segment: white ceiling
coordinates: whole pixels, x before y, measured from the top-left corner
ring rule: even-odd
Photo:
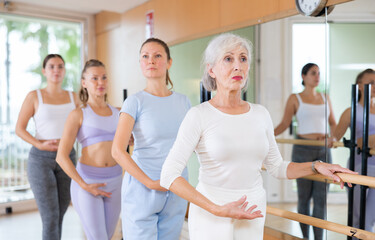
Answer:
[[[144,3],[149,0],[8,0],[9,2],[22,3],[37,6],[41,6],[51,8],[61,9],[86,13],[93,14],[97,13],[101,11],[110,11],[115,12],[122,13],[128,10]],[[2,3],[5,0],[1,0]]]

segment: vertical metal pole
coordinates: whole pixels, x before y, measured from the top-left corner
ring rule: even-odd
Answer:
[[[289,126],[289,135],[293,135],[293,122],[292,120]]]
[[[127,89],[123,89],[123,100],[124,102],[127,98],[128,94],[127,93]],[[126,151],[129,153],[130,152],[129,149],[129,144]]]
[[[127,89],[123,89],[123,100],[124,102],[127,98]]]
[[[211,98],[211,92],[206,90],[205,88],[205,91],[206,101],[209,101]]]
[[[362,168],[361,175],[367,176],[367,165],[369,152],[368,143],[368,132],[369,112],[370,90],[370,84],[365,84],[364,89],[364,102],[363,123],[363,130],[362,157]],[[366,205],[366,191],[368,187],[366,186],[361,185],[360,202],[360,229],[365,229]]]
[[[202,103],[211,99],[211,92],[207,91],[204,87],[202,81],[200,84],[200,102]]]
[[[205,90],[203,86],[203,84],[204,83],[200,82],[200,103],[202,103],[206,101],[205,96]]]
[[[349,168],[350,170],[354,171],[355,154],[356,146],[356,110],[358,99],[358,86],[355,84],[353,84],[352,87],[351,111],[350,133],[350,140],[348,140],[344,139],[344,145],[350,149]],[[354,189],[355,185],[353,183],[353,187],[349,188],[348,189],[348,226],[353,226],[353,207]],[[349,236],[348,235],[347,239],[350,240],[353,238]]]
[[[242,100],[247,101],[247,93],[245,90],[242,94]]]

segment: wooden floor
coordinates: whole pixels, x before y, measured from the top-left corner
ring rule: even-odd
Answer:
[[[21,239],[36,240],[41,240],[41,220],[37,211],[0,216],[0,240],[17,240]],[[84,240],[85,238],[79,218],[73,207],[69,207],[64,219],[62,240]],[[271,233],[273,229],[293,235],[302,238],[298,222],[291,221],[274,216],[267,215],[266,220],[266,226],[271,228]],[[327,215],[329,221],[332,221],[337,223],[346,224],[346,205],[329,205]],[[296,208],[296,204],[268,204],[272,206],[295,212]],[[330,232],[327,232],[327,240],[345,240],[346,236]],[[181,237],[181,240],[188,240],[188,232],[187,223],[185,222]],[[119,224],[112,239],[113,240],[121,240],[121,228]],[[270,236],[263,239],[271,240],[278,239]],[[287,237],[279,238],[280,239],[292,239]],[[311,235],[310,239],[313,239]]]

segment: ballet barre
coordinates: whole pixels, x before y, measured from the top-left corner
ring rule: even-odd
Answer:
[[[366,231],[356,228],[328,221],[317,218],[304,215],[269,206],[268,205],[266,210],[267,214],[268,214],[288,219],[317,227],[331,231],[353,237],[356,237],[363,240],[375,240],[375,233],[370,232]]]
[[[354,174],[340,173],[335,173],[335,175],[336,175],[345,182],[355,184],[357,184],[370,187],[371,188],[375,188],[375,177],[359,175]],[[319,174],[314,174],[307,176],[303,177],[303,178],[316,181],[331,183],[336,184],[341,184],[336,182],[335,181],[334,183],[332,178]],[[262,170],[266,172],[266,169],[263,165]]]
[[[276,141],[277,143],[286,144],[304,145],[309,146],[325,146],[325,141],[319,140],[298,139],[287,139],[277,138]],[[335,147],[344,147],[344,144],[341,142],[334,142],[333,145]]]
[[[375,188],[375,177],[365,176],[352,174],[342,173],[336,173],[334,174],[341,178],[344,182],[352,183],[353,184],[357,184],[370,187],[371,188]],[[304,178],[312,180],[320,181],[324,182],[327,180],[328,183],[331,183],[340,184],[332,181],[334,180],[326,176],[319,174],[314,174],[304,177]]]
[[[314,140],[296,139],[287,139],[277,138],[276,141],[277,143],[284,144],[293,144],[297,145],[314,146],[325,146],[325,141],[318,140]],[[344,143],[342,142],[333,142],[333,147],[344,147]],[[370,149],[370,155],[375,155],[375,149]]]

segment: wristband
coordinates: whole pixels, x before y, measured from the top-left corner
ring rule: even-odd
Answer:
[[[317,162],[324,162],[320,160],[315,160],[317,161],[313,161],[311,166],[312,170],[314,173],[314,174],[318,174],[318,171],[316,170],[315,165]]]

